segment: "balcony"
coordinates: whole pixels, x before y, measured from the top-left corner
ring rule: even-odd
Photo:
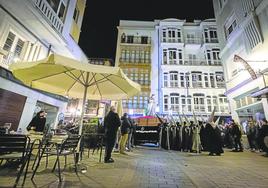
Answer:
[[[167,43],[182,43],[182,39],[180,38],[162,38],[162,41],[160,42]]]
[[[185,59],[184,61],[184,65],[188,65],[199,66],[207,66],[208,65],[206,60],[204,59]]]
[[[51,7],[46,0],[34,0],[34,2],[35,6],[39,9],[42,14],[46,19],[49,23],[49,24],[53,26],[53,27],[57,32],[62,33],[63,27],[63,23],[62,21]]]
[[[202,43],[201,38],[186,38],[185,41],[186,44],[201,44]]]
[[[133,58],[135,59],[131,58],[121,58],[118,60],[122,63],[137,64],[150,64],[151,62],[151,60],[150,59],[140,58]]]
[[[151,37],[139,36],[122,36],[121,39],[121,44],[132,44],[151,45]]]
[[[88,63],[91,64],[98,65],[113,66],[114,64],[113,60],[112,59],[104,58],[88,58]]]
[[[225,83],[223,82],[218,82],[216,83],[218,88],[225,88]]]
[[[204,43],[219,43],[218,39],[216,38],[212,38],[208,39],[210,38],[205,38]]]

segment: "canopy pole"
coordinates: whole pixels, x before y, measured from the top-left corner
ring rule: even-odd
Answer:
[[[82,109],[80,121],[79,126],[79,135],[82,136],[83,120],[83,119],[85,112],[85,107],[87,95],[87,91],[89,86],[88,84],[89,74],[87,71],[86,76],[86,81],[84,85],[84,93],[83,98]],[[80,153],[81,155],[80,150],[81,140],[80,138],[78,145],[76,153],[76,159],[75,159],[77,163],[79,162],[81,158]]]
[[[87,71],[86,76],[86,81],[84,87],[85,87],[84,90],[83,100],[82,107],[81,117],[80,121],[79,130],[79,135],[82,135],[83,119],[85,112],[85,107],[87,96],[87,91],[89,86],[88,85],[89,74]]]

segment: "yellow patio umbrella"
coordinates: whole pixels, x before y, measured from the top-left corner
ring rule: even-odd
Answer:
[[[20,80],[25,84],[31,87],[53,93],[55,94],[83,99],[83,105],[79,130],[79,134],[82,135],[82,122],[85,110],[86,99],[101,100],[99,99],[117,100],[126,99],[140,92],[140,85],[128,79],[121,69],[118,67],[114,67],[82,63],[73,59],[59,55],[53,54],[46,58],[35,62],[18,62],[11,65],[10,68],[16,78]]]

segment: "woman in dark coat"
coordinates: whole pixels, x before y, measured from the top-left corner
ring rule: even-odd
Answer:
[[[45,115],[46,115],[45,111],[41,111],[36,114],[36,115],[31,121],[27,127],[27,129],[28,131],[32,129],[32,127],[34,131],[39,132],[43,132],[45,127],[46,119]]]

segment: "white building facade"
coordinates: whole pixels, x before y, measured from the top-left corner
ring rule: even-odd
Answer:
[[[216,116],[229,116],[229,109],[227,99],[225,95],[225,82],[222,65],[219,56],[220,51],[218,41],[216,23],[214,19],[200,21],[196,21],[189,23],[184,20],[172,19],[166,19],[164,20],[156,20],[152,22],[132,21],[123,21],[125,27],[119,26],[117,49],[116,58],[116,62],[119,66],[133,69],[133,64],[137,68],[137,72],[145,68],[142,63],[133,61],[129,64],[122,62],[122,51],[125,47],[120,41],[123,33],[127,36],[129,32],[133,35],[137,34],[146,35],[151,38],[150,47],[150,58],[149,71],[150,89],[146,99],[154,98],[154,111],[164,114],[177,114],[178,111],[181,114],[192,115],[194,110],[196,114],[203,115],[210,115],[214,107],[216,108]],[[127,56],[129,58],[140,56],[130,51]],[[139,82],[140,79],[136,79],[134,74],[128,76],[131,80]],[[128,48],[136,46],[133,44],[128,44]],[[124,107],[129,107],[127,103]],[[132,23],[136,23],[135,27]]]
[[[0,109],[0,123],[2,124],[11,122],[13,131],[20,127],[23,131],[32,118],[33,114],[41,108],[45,110],[50,109],[54,110],[48,111],[47,123],[51,124],[57,120],[58,115],[63,113],[67,104],[67,100],[61,97],[39,92],[30,88],[24,86],[16,81],[8,70],[10,64],[16,61],[36,61],[47,57],[49,54],[54,53],[69,57],[83,62],[87,62],[87,58],[78,45],[78,42],[86,1],[84,0],[0,0],[0,66],[1,70],[0,85],[0,90],[1,94],[0,103],[5,107]],[[20,103],[21,109],[16,109],[16,98]],[[12,115],[16,110],[16,115]],[[10,98],[11,95],[14,100]],[[11,105],[4,105],[8,103]]]
[[[268,118],[268,109],[267,98],[253,98],[251,94],[266,87],[268,82],[268,55],[267,51],[268,47],[268,13],[268,0],[241,0],[237,1],[219,0],[213,0],[214,9],[217,25],[219,39],[221,51],[220,56],[223,63],[225,77],[226,79],[226,94],[230,103],[230,107],[231,113],[234,119],[240,122],[244,121],[251,117],[258,120],[265,117]],[[248,66],[240,61],[236,62],[234,60],[234,55],[237,55],[246,61],[249,66]]]
[[[220,116],[228,116],[228,104],[226,96],[224,96],[225,88],[225,84],[221,62],[219,58],[220,49],[218,44],[217,31],[215,20],[211,19],[202,21],[196,20],[193,22],[186,22],[185,20],[169,19],[157,21],[156,29],[158,33],[157,44],[158,42],[158,77],[153,77],[152,83],[158,83],[158,88],[154,89],[154,92],[158,91],[158,101],[160,109],[160,113],[167,114],[177,114],[178,111],[181,114],[192,115],[194,110],[195,114],[203,115],[208,115],[212,113],[214,106],[216,109],[215,115]],[[156,70],[156,67],[151,70]]]

